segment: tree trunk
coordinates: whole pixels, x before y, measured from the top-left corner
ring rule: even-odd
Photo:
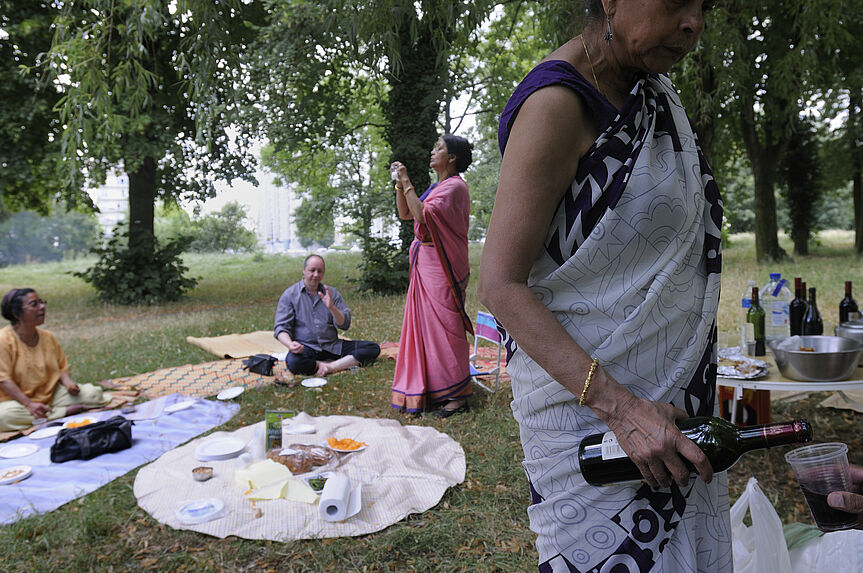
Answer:
[[[148,243],[152,244],[154,239],[154,210],[156,179],[156,161],[150,157],[146,157],[135,172],[128,173],[129,179],[129,245],[140,245]]]
[[[430,185],[429,162],[430,152],[439,136],[437,124],[445,86],[442,71],[446,59],[435,47],[430,29],[421,29],[416,42],[411,42],[410,22],[406,21],[400,31],[402,64],[399,70],[391,69],[393,79],[388,99],[384,106],[384,115],[387,120],[386,138],[392,150],[392,159],[399,161],[405,165],[418,195]],[[409,221],[403,223],[400,230],[403,250],[406,254],[413,239],[413,224]]]
[[[805,256],[809,255],[808,249],[809,239],[812,235],[808,228],[798,233],[792,235],[792,237],[794,248],[794,255]]]
[[[863,255],[863,178],[861,174],[863,167],[863,132],[863,117],[861,117],[861,90],[852,90],[850,95],[848,123],[849,129],[849,140],[852,170],[852,189],[854,216],[855,238],[855,252]]]
[[[766,157],[761,152],[750,156],[753,169],[754,181],[754,194],[756,257],[759,262],[770,262],[786,259],[787,255],[778,242],[778,228],[776,214],[776,204],[774,186],[776,178],[776,161],[772,158]]]
[[[707,103],[715,98],[718,87],[715,69],[710,58],[705,57],[704,52],[693,53],[693,60],[698,72],[700,87],[699,94],[692,103],[690,112],[692,116],[698,138],[699,144],[708,161],[713,157],[713,146],[715,135],[717,113]]]
[[[769,262],[787,259],[787,254],[779,246],[777,234],[778,230],[774,186],[777,174],[777,164],[786,146],[781,142],[762,145],[758,138],[753,101],[742,98],[740,120],[742,140],[753,171],[754,183],[754,197],[756,256],[757,262]],[[768,132],[764,138],[769,142],[774,140]]]

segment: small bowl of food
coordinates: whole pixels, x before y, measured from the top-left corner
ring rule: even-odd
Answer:
[[[201,481],[201,482],[209,480],[213,475],[213,468],[206,466],[200,466],[193,469],[192,472],[193,478],[197,481]]]
[[[768,345],[774,356],[779,371],[787,378],[800,381],[823,382],[847,380],[854,372],[863,353],[863,344],[851,339],[835,336],[795,336],[771,341]]]
[[[333,474],[330,472],[322,472],[322,473],[306,476],[303,478],[306,483],[316,494],[320,495],[322,492],[326,482]]]

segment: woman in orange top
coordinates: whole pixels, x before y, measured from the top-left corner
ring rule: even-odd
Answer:
[[[36,328],[44,323],[46,304],[32,288],[11,289],[4,295],[0,307],[1,315],[12,323],[0,330],[0,431],[11,431],[25,429],[33,425],[35,419],[54,419],[78,413],[89,407],[110,403],[110,396],[104,394],[100,388],[90,384],[77,385],[70,377],[66,358],[58,341],[50,332]]]

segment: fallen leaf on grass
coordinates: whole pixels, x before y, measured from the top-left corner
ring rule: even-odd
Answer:
[[[506,552],[513,553],[521,553],[523,548],[519,543],[513,540],[507,540],[505,541],[501,541],[497,543],[497,547],[501,549]]]

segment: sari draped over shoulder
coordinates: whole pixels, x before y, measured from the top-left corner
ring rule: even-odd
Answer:
[[[520,105],[537,90],[550,85],[564,85],[580,94],[599,126],[600,136],[578,163],[576,176],[557,207],[542,250],[531,268],[528,287],[551,310],[570,336],[636,397],[674,404],[692,416],[715,415],[715,321],[720,287],[722,204],[717,186],[673,85],[666,76],[646,75],[638,81],[619,113],[568,62],[548,61],[537,66],[517,88],[502,115],[499,136],[502,153]],[[690,572],[730,572],[732,568],[726,474],[717,474],[710,485],[694,477],[687,486],[653,489],[642,483],[597,488],[586,483],[578,470],[577,449],[583,437],[609,429],[588,407],[578,408],[578,397],[557,383],[507,336],[508,370],[513,382],[512,410],[519,426],[533,503],[528,510],[532,530],[536,533],[541,571]]]
[[[473,333],[472,324],[465,311],[464,299],[470,273],[467,236],[469,223],[470,199],[467,186],[461,177],[453,176],[432,186],[422,195],[424,224],[414,221],[414,240],[410,249],[410,277],[391,398],[391,406],[410,412],[419,412],[438,402],[472,396],[472,384],[469,371],[469,345],[465,332]],[[427,234],[431,241],[423,242]]]

